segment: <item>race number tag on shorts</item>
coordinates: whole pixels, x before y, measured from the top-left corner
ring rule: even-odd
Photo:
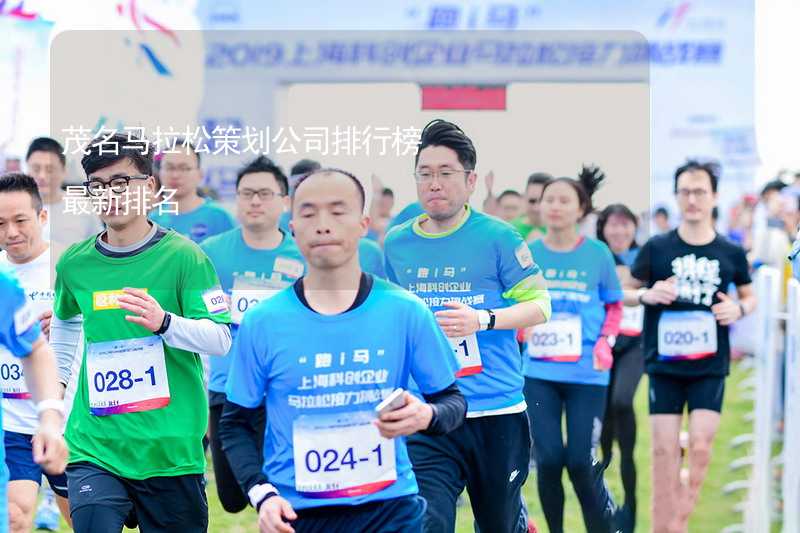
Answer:
[[[354,497],[377,492],[393,484],[397,478],[394,440],[383,438],[372,422],[376,416],[370,412],[358,412],[323,415],[304,415],[295,420],[293,426],[293,441],[295,476],[295,489],[306,498],[333,498]]]
[[[568,313],[559,313],[551,315],[551,321],[535,326],[528,337],[527,350],[530,357],[537,360],[557,362],[576,362],[581,358],[582,348],[582,339],[581,320],[580,316]]]
[[[11,352],[0,346],[0,389],[2,392],[2,397],[6,399],[30,399],[31,395],[27,388],[23,372],[22,359],[15,357]]]
[[[717,326],[716,321],[712,313],[707,311],[663,311],[658,324],[658,347],[659,359],[663,361],[672,361],[701,359],[715,355],[717,351]]]
[[[472,334],[464,337],[447,337],[454,351],[459,365],[459,369],[456,373],[456,377],[462,377],[477,374],[482,371],[482,362],[476,334]]]
[[[152,410],[167,406],[171,400],[165,362],[163,342],[159,336],[93,343],[87,346],[87,375],[89,394],[89,406],[92,414],[101,416]]]
[[[251,278],[235,276],[231,296],[231,319],[234,324],[240,324],[246,311],[254,307],[261,301],[268,299],[288,285],[274,280]]]
[[[644,306],[640,305],[634,307],[626,306],[623,307],[623,313],[620,325],[620,334],[628,336],[637,336],[641,335],[643,329],[644,313]]]

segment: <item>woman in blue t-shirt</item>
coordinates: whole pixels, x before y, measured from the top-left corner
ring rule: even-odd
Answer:
[[[543,238],[530,244],[531,251],[544,272],[551,298],[553,313],[550,322],[532,328],[528,333],[524,355],[525,393],[531,424],[540,500],[551,533],[563,532],[564,491],[561,482],[563,469],[566,467],[582,509],[586,529],[589,533],[610,531],[615,507],[604,484],[602,464],[594,459],[594,451],[600,439],[614,345],[622,314],[621,291],[612,254],[606,245],[598,240],[583,237],[577,232],[578,225],[592,209],[591,196],[605,176],[596,168],[584,168],[578,179],[556,178],[544,186],[540,203],[541,212],[547,231]],[[561,420],[566,412],[567,439],[564,445]]]
[[[620,516],[622,531],[633,531],[636,520],[636,467],[634,459],[634,449],[636,441],[636,420],[633,401],[638,385],[644,372],[644,358],[641,339],[644,314],[643,306],[624,307],[619,336],[613,349],[614,363],[611,373],[606,412],[601,439],[601,444],[605,467],[611,462],[613,441],[617,440],[620,452],[620,468],[625,497]],[[635,240],[638,224],[637,216],[624,204],[611,204],[600,213],[597,222],[597,237],[608,245],[614,255],[618,275],[623,285],[630,276],[630,268],[637,256],[639,248]]]

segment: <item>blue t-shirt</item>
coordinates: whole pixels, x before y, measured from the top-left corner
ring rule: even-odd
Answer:
[[[397,387],[407,388],[411,376],[425,393],[438,393],[454,383],[455,362],[449,344],[440,331],[432,314],[419,299],[383,280],[375,279],[372,290],[360,307],[338,315],[320,315],[302,304],[291,286],[246,314],[233,347],[234,353],[227,386],[228,400],[249,408],[259,407],[265,394],[268,419],[264,440],[264,473],[295,509],[336,505],[359,505],[367,502],[392,499],[418,493],[418,488],[403,438],[383,439],[371,422],[375,418],[374,407]]]
[[[391,219],[386,229],[386,234],[391,229],[404,223],[424,213],[424,210],[419,202],[413,202],[400,211],[395,217]]]
[[[40,337],[41,333],[36,314],[26,298],[24,292],[13,275],[5,270],[0,269],[0,349],[5,349],[16,357],[22,358],[26,357],[31,353],[33,343]],[[5,496],[8,479],[9,475],[5,460],[5,453],[4,446],[0,445],[0,495]],[[0,501],[0,532],[6,532],[7,502],[4,496]],[[2,414],[0,411],[0,443],[3,439],[2,422]]]
[[[629,268],[633,265],[640,249],[638,247],[634,247],[629,249],[621,254],[615,254],[617,258],[621,261],[623,265]]]
[[[384,267],[384,256],[383,251],[376,242],[365,237],[360,240],[359,245],[359,259],[361,270],[371,274],[376,277],[382,278],[386,278]]]
[[[457,301],[476,309],[494,309],[508,307],[516,303],[503,295],[511,289],[540,272],[522,238],[512,226],[496,218],[471,210],[460,226],[449,232],[436,236],[424,233],[419,224],[427,215],[408,221],[387,234],[385,241],[386,271],[388,279],[420,296],[433,311],[449,309],[443,305],[448,301]],[[472,413],[505,409],[524,402],[522,364],[514,330],[480,331],[463,339],[452,339],[453,349],[463,361],[459,374],[458,385],[468,402],[468,411]]]
[[[551,381],[601,385],[608,385],[610,372],[594,370],[593,349],[606,318],[605,304],[621,301],[622,297],[621,287],[616,272],[612,253],[605,244],[598,240],[586,238],[574,250],[567,252],[553,251],[546,246],[543,240],[538,240],[530,244],[531,252],[543,269],[551,299],[552,313],[551,321],[542,328],[533,327],[533,335],[549,335],[541,333],[556,320],[567,320],[580,317],[580,335],[581,339],[580,356],[577,361],[535,359],[530,356],[527,342],[523,351],[525,376]],[[564,328],[539,341],[554,346],[561,342],[563,346],[570,331]]]
[[[236,226],[235,220],[229,212],[218,204],[206,198],[199,207],[187,213],[183,213],[178,215],[165,213],[161,214],[154,210],[150,215],[150,219],[162,227],[172,229],[198,243],[209,237],[225,232]]]
[[[286,234],[291,234],[291,230],[289,226],[289,222],[291,221],[292,217],[290,211],[286,211],[281,214],[278,224],[279,229],[283,230]]]
[[[241,228],[235,228],[224,233],[209,238],[202,243],[201,247],[213,263],[224,291],[231,297],[232,335],[235,339],[241,317],[265,297],[290,285],[304,274],[305,262],[293,238],[286,233],[277,248],[269,250],[253,249],[244,242]],[[208,387],[210,391],[224,393],[231,359],[230,352],[227,356],[210,356],[210,375]]]

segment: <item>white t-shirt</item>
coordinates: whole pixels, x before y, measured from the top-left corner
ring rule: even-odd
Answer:
[[[63,197],[59,202],[43,206],[48,210],[48,221],[43,228],[43,240],[60,244],[65,247],[97,234],[102,231],[103,225],[96,214],[88,214],[84,211],[91,208],[89,201],[82,198],[71,198],[69,207]]]
[[[10,262],[5,251],[0,251],[0,267],[14,272],[33,307],[37,315],[53,308],[54,295],[50,263],[51,256],[49,246],[46,251],[29,263],[17,264]],[[12,398],[18,394],[3,393],[2,401],[2,422],[3,430],[31,435],[35,433],[38,423],[38,418],[33,400]],[[14,357],[0,346],[0,362],[0,381],[4,386],[21,373],[22,360]],[[68,414],[75,394],[77,378],[80,367],[80,357],[75,357],[72,376],[65,395],[65,406]],[[77,348],[82,349],[82,337]],[[15,385],[21,382],[15,380]]]

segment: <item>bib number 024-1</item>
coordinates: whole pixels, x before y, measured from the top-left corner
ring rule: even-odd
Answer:
[[[394,483],[397,478],[394,440],[383,438],[373,424],[374,414],[369,412],[357,412],[326,415],[305,415],[296,419],[293,425],[293,440],[296,490],[307,498],[339,498],[359,496],[379,491]]]

